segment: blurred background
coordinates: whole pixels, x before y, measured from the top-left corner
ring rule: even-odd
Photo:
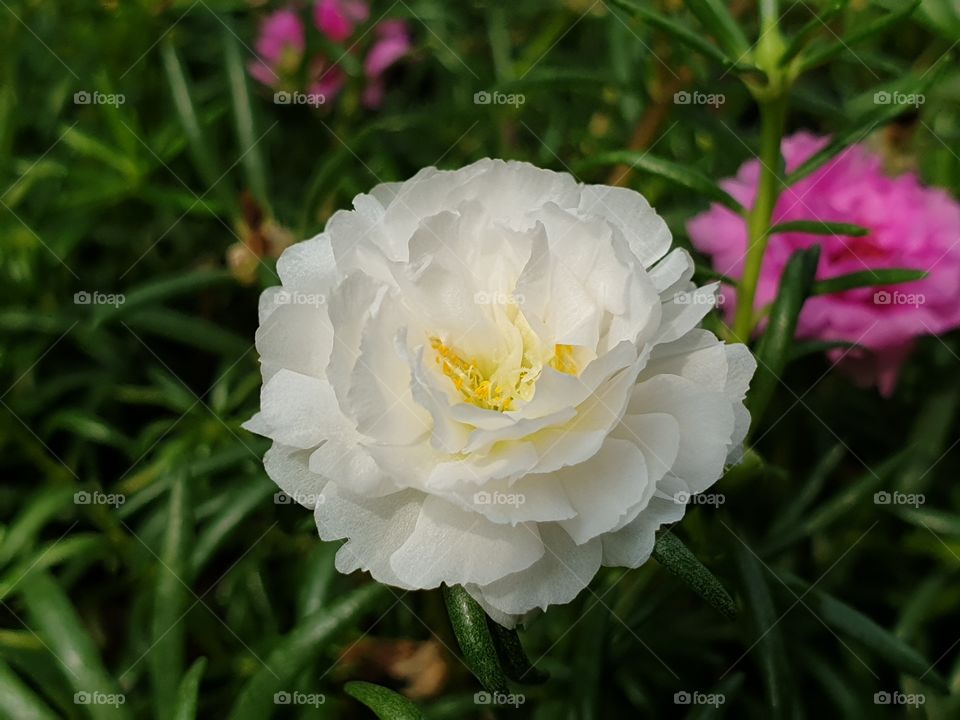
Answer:
[[[552,677],[510,708],[478,703],[437,592],[400,593],[332,570],[336,545],[319,543],[311,515],[277,494],[261,465],[266,442],[238,427],[257,408],[260,379],[254,343],[259,291],[278,282],[274,262],[285,246],[318,233],[330,215],[379,182],[405,179],[426,165],[455,168],[486,156],[512,158],[641,191],[666,219],[680,244],[688,244],[684,222],[709,204],[705,198],[648,173],[589,160],[611,150],[649,151],[716,179],[729,176],[757,151],[757,106],[735,75],[619,6],[601,0],[453,2],[414,0],[355,2],[335,16],[315,4],[190,0],[66,3],[0,0],[0,670],[0,717],[372,717],[342,690],[349,680],[372,681],[411,697],[427,717],[805,717],[960,717],[960,487],[956,482],[960,352],[955,334],[922,341],[891,399],[853,386],[815,352],[794,361],[776,397],[749,473],[732,473],[717,487],[725,502],[691,508],[678,533],[746,609],[728,621],[653,562],[635,570],[606,569],[573,604],[552,609],[520,633],[530,657]],[[960,3],[924,0],[910,17],[801,79],[791,99],[788,131],[842,132],[875,106],[875,93],[916,84],[960,39]],[[910,111],[864,136],[893,172],[912,171],[956,197],[960,187],[960,66],[952,61]],[[851,1],[815,34],[827,40],[845,36],[907,3]],[[796,32],[829,3],[782,2],[783,27]],[[701,36],[707,35],[679,0],[635,3],[659,10]],[[749,37],[758,37],[755,2],[728,4]],[[885,490],[923,498],[907,506],[874,501]]]

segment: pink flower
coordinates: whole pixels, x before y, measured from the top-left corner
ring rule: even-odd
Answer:
[[[335,42],[343,42],[352,35],[356,25],[365,21],[369,16],[369,6],[362,0],[318,0],[314,6],[314,21],[318,29],[331,40]]]
[[[375,32],[377,39],[364,60],[364,72],[367,77],[368,82],[363,94],[363,102],[366,107],[373,108],[377,107],[381,104],[384,92],[384,83],[382,77],[386,70],[410,50],[411,44],[409,33],[406,23],[400,20],[388,20],[377,25]]]
[[[862,145],[854,145],[815,172],[783,192],[775,208],[773,222],[812,220],[854,223],[872,230],[863,238],[788,233],[771,235],[761,271],[755,305],[757,311],[774,300],[781,273],[793,251],[819,243],[822,247],[817,276],[821,279],[877,268],[914,268],[930,273],[922,280],[884,288],[865,288],[809,299],[800,316],[797,333],[798,338],[853,342],[873,352],[833,350],[828,355],[860,385],[876,385],[884,396],[892,392],[900,369],[917,337],[938,334],[960,326],[960,205],[942,190],[923,187],[912,172],[892,178],[883,173],[881,158]],[[741,274],[748,238],[744,219],[716,204],[690,221],[687,228],[694,247],[711,257],[714,269],[737,279]],[[827,144],[828,139],[801,132],[783,140],[782,151],[789,171]],[[759,161],[746,162],[735,177],[720,183],[725,189],[747,208],[752,204],[758,183]],[[736,300],[733,290],[724,287],[724,311],[732,319]]]
[[[269,86],[277,86],[284,76],[291,74],[298,68],[305,48],[305,29],[304,25],[294,8],[285,8],[272,13],[263,20],[255,46],[259,59],[250,63],[248,67],[250,74],[258,81]]]
[[[310,80],[309,93],[316,95],[323,95],[325,104],[331,102],[340,92],[346,81],[346,74],[339,66],[331,63],[328,59],[321,55],[316,55],[311,59],[310,68]]]

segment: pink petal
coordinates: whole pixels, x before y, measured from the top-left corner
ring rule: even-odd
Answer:
[[[314,20],[317,28],[333,42],[343,42],[352,35],[356,25],[365,21],[369,16],[369,6],[362,0],[317,0],[314,6]]]
[[[379,76],[395,62],[409,51],[411,44],[406,24],[401,21],[386,21],[377,26],[377,33],[378,39],[368,53],[364,62],[364,71],[368,78],[374,78]]]

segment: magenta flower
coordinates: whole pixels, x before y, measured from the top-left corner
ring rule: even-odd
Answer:
[[[286,8],[273,12],[262,21],[259,34],[255,46],[259,59],[250,63],[248,68],[251,76],[265,85],[272,87],[277,86],[285,76],[293,74],[299,67],[305,47],[305,26],[294,8]]]
[[[883,173],[881,157],[856,144],[809,176],[783,191],[774,211],[773,223],[797,220],[814,220],[854,223],[872,230],[865,238],[788,233],[772,235],[763,261],[754,310],[760,310],[775,298],[781,273],[793,251],[819,243],[823,246],[816,276],[821,279],[878,268],[914,268],[929,272],[923,280],[882,288],[863,288],[832,295],[809,298],[801,314],[797,332],[799,338],[857,343],[871,352],[832,350],[829,356],[860,385],[876,385],[884,396],[892,392],[902,365],[918,336],[941,334],[960,325],[960,205],[942,190],[924,187],[912,172],[892,178]],[[738,279],[742,271],[747,242],[746,221],[731,211],[716,204],[690,221],[687,228],[694,247],[711,257],[715,270]],[[721,182],[721,186],[748,208],[755,198],[760,164],[755,160],[743,164],[736,177]],[[789,171],[827,144],[828,139],[801,132],[783,140],[782,151]],[[724,310],[730,320],[737,301],[732,289],[724,288]]]
[[[382,77],[386,70],[410,50],[411,44],[409,33],[406,23],[400,20],[388,20],[376,25],[375,34],[377,39],[364,60],[364,72],[367,78],[367,85],[363,93],[363,102],[366,107],[375,108],[381,104],[384,93],[384,82]]]
[[[329,102],[338,95],[346,82],[347,77],[344,71],[337,65],[332,63],[324,56],[318,54],[311,59],[310,68],[310,78],[309,93],[316,95],[322,95],[325,102]]]
[[[255,47],[260,58],[249,66],[250,75],[265,85],[272,87],[283,85],[288,89],[304,86],[310,95],[323,97],[322,103],[328,103],[340,93],[349,80],[338,59],[332,59],[323,53],[316,53],[301,70],[305,44],[305,27],[296,10],[291,7],[272,13],[262,23]],[[346,46],[342,53],[361,56],[365,82],[361,97],[364,106],[370,108],[380,107],[385,91],[384,73],[410,50],[411,42],[407,24],[401,20],[386,20],[378,23],[371,32],[357,33],[357,28],[369,18],[370,10],[365,0],[318,0],[312,5],[315,28],[329,41]]]
[[[366,21],[369,16],[369,6],[362,0],[318,0],[314,6],[314,21],[316,26],[326,37],[335,42],[343,42],[353,34],[356,25]]]

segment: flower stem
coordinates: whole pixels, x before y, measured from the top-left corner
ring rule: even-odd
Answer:
[[[761,131],[760,172],[757,192],[754,203],[747,216],[748,248],[743,270],[737,289],[737,306],[733,328],[735,336],[742,342],[746,342],[752,333],[755,320],[753,307],[764,254],[766,249],[773,210],[779,196],[781,179],[779,175],[781,142],[784,130],[787,104],[785,95],[779,95],[760,102]]]

